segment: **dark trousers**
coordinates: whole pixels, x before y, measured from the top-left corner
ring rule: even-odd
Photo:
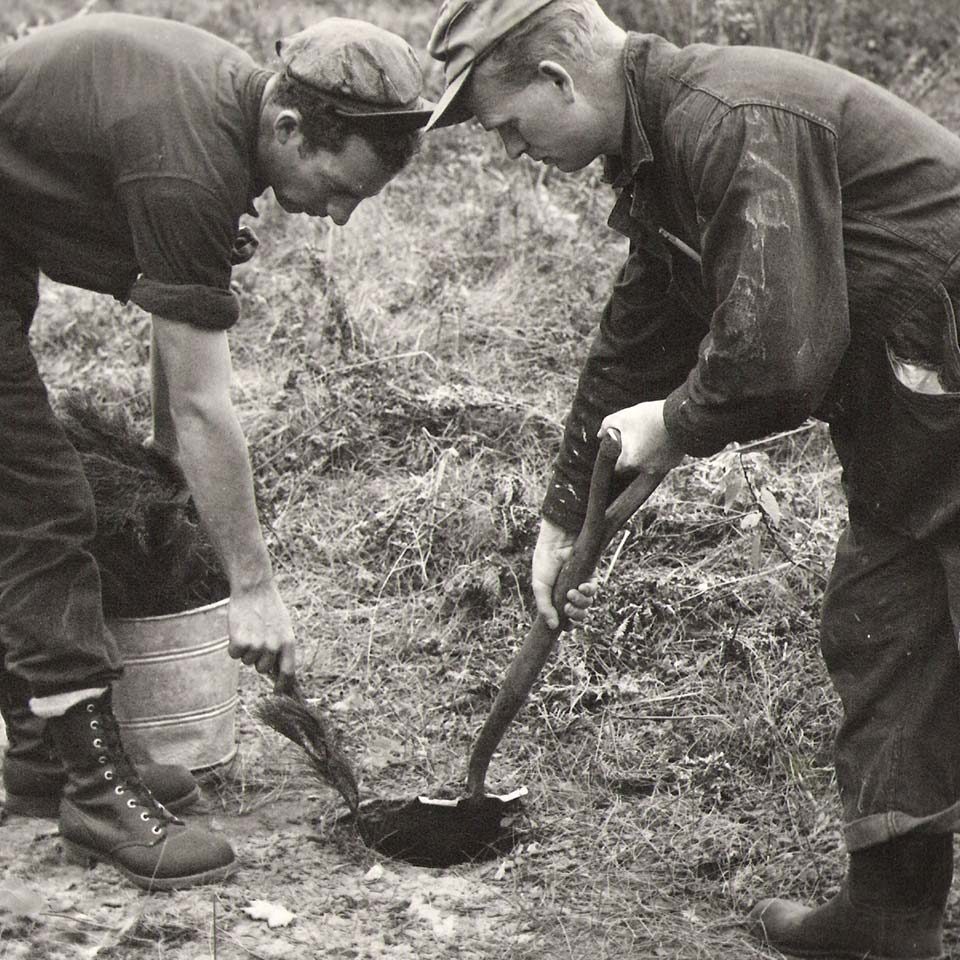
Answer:
[[[855,851],[916,829],[938,832],[960,830],[960,516],[960,394],[925,395],[912,392],[895,378],[883,343],[872,342],[852,347],[847,362],[854,370],[845,413],[830,426],[842,467],[850,514],[849,526],[841,538],[824,601],[821,639],[826,665],[845,712],[836,745],[836,767],[848,848]],[[948,311],[947,333],[957,337],[952,312]]]
[[[79,460],[52,411],[29,344],[28,331],[37,303],[37,269],[5,259],[0,268],[0,641],[3,657],[0,685],[8,671],[28,683],[36,697],[105,684],[119,675],[121,661],[117,646],[103,621],[99,570],[87,547],[95,532],[95,514],[92,494]]]

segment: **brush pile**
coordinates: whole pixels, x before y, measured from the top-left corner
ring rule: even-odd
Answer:
[[[73,392],[62,399],[57,413],[69,440],[80,455],[83,470],[92,489],[97,515],[97,534],[89,548],[100,568],[104,611],[107,618],[156,616],[177,613],[223,599],[230,592],[212,545],[204,534],[178,468],[161,454],[144,446],[127,415],[118,407],[108,412],[85,393]]]

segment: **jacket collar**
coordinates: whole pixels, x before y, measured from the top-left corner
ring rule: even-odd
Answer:
[[[255,71],[247,81],[242,107],[244,113],[249,154],[249,165],[251,172],[251,182],[249,195],[247,201],[248,205],[247,214],[254,217],[260,216],[253,201],[267,190],[269,185],[261,174],[258,155],[261,113],[264,107],[263,100],[268,81],[273,74],[262,68]]]
[[[604,179],[612,184],[616,191],[628,185],[636,176],[641,166],[653,160],[653,152],[644,127],[638,91],[645,69],[649,36],[628,32],[622,55],[622,72],[626,95],[626,106],[620,156],[608,155],[604,157]]]
[[[661,37],[653,34],[627,33],[622,58],[622,69],[626,95],[626,102],[621,155],[604,157],[604,177],[618,191],[625,187],[638,176],[643,166],[653,162],[655,157],[652,145],[658,143],[660,134],[661,90],[678,48]]]

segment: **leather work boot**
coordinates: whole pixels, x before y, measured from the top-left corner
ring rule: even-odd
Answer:
[[[235,856],[228,842],[207,831],[189,828],[155,799],[124,752],[108,691],[71,707],[64,715],[48,720],[52,743],[63,759],[68,774],[60,807],[59,826],[68,860],[86,865],[100,861],[111,864],[135,884],[147,890],[175,890],[225,879],[235,871]]]
[[[36,716],[29,709],[29,685],[8,673],[0,675],[0,715],[3,719],[8,743],[3,762],[2,778],[6,796],[5,808],[8,813],[34,817],[56,818],[67,774],[63,764],[45,737],[46,720]],[[188,770],[182,766],[149,762],[138,765],[138,774],[154,797],[170,811],[179,812],[189,807],[200,798],[200,788]]]
[[[850,854],[848,872],[838,894],[818,909],[779,899],[759,901],[746,919],[750,934],[784,953],[802,957],[837,957],[870,960],[933,960],[942,956],[942,919],[953,876],[953,834],[910,834]]]

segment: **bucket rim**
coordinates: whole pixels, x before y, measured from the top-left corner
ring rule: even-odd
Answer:
[[[208,612],[228,604],[230,600],[230,595],[219,600],[199,607],[189,609],[175,613],[142,617],[116,617],[108,618],[108,623],[131,623],[154,622],[185,618]]]

